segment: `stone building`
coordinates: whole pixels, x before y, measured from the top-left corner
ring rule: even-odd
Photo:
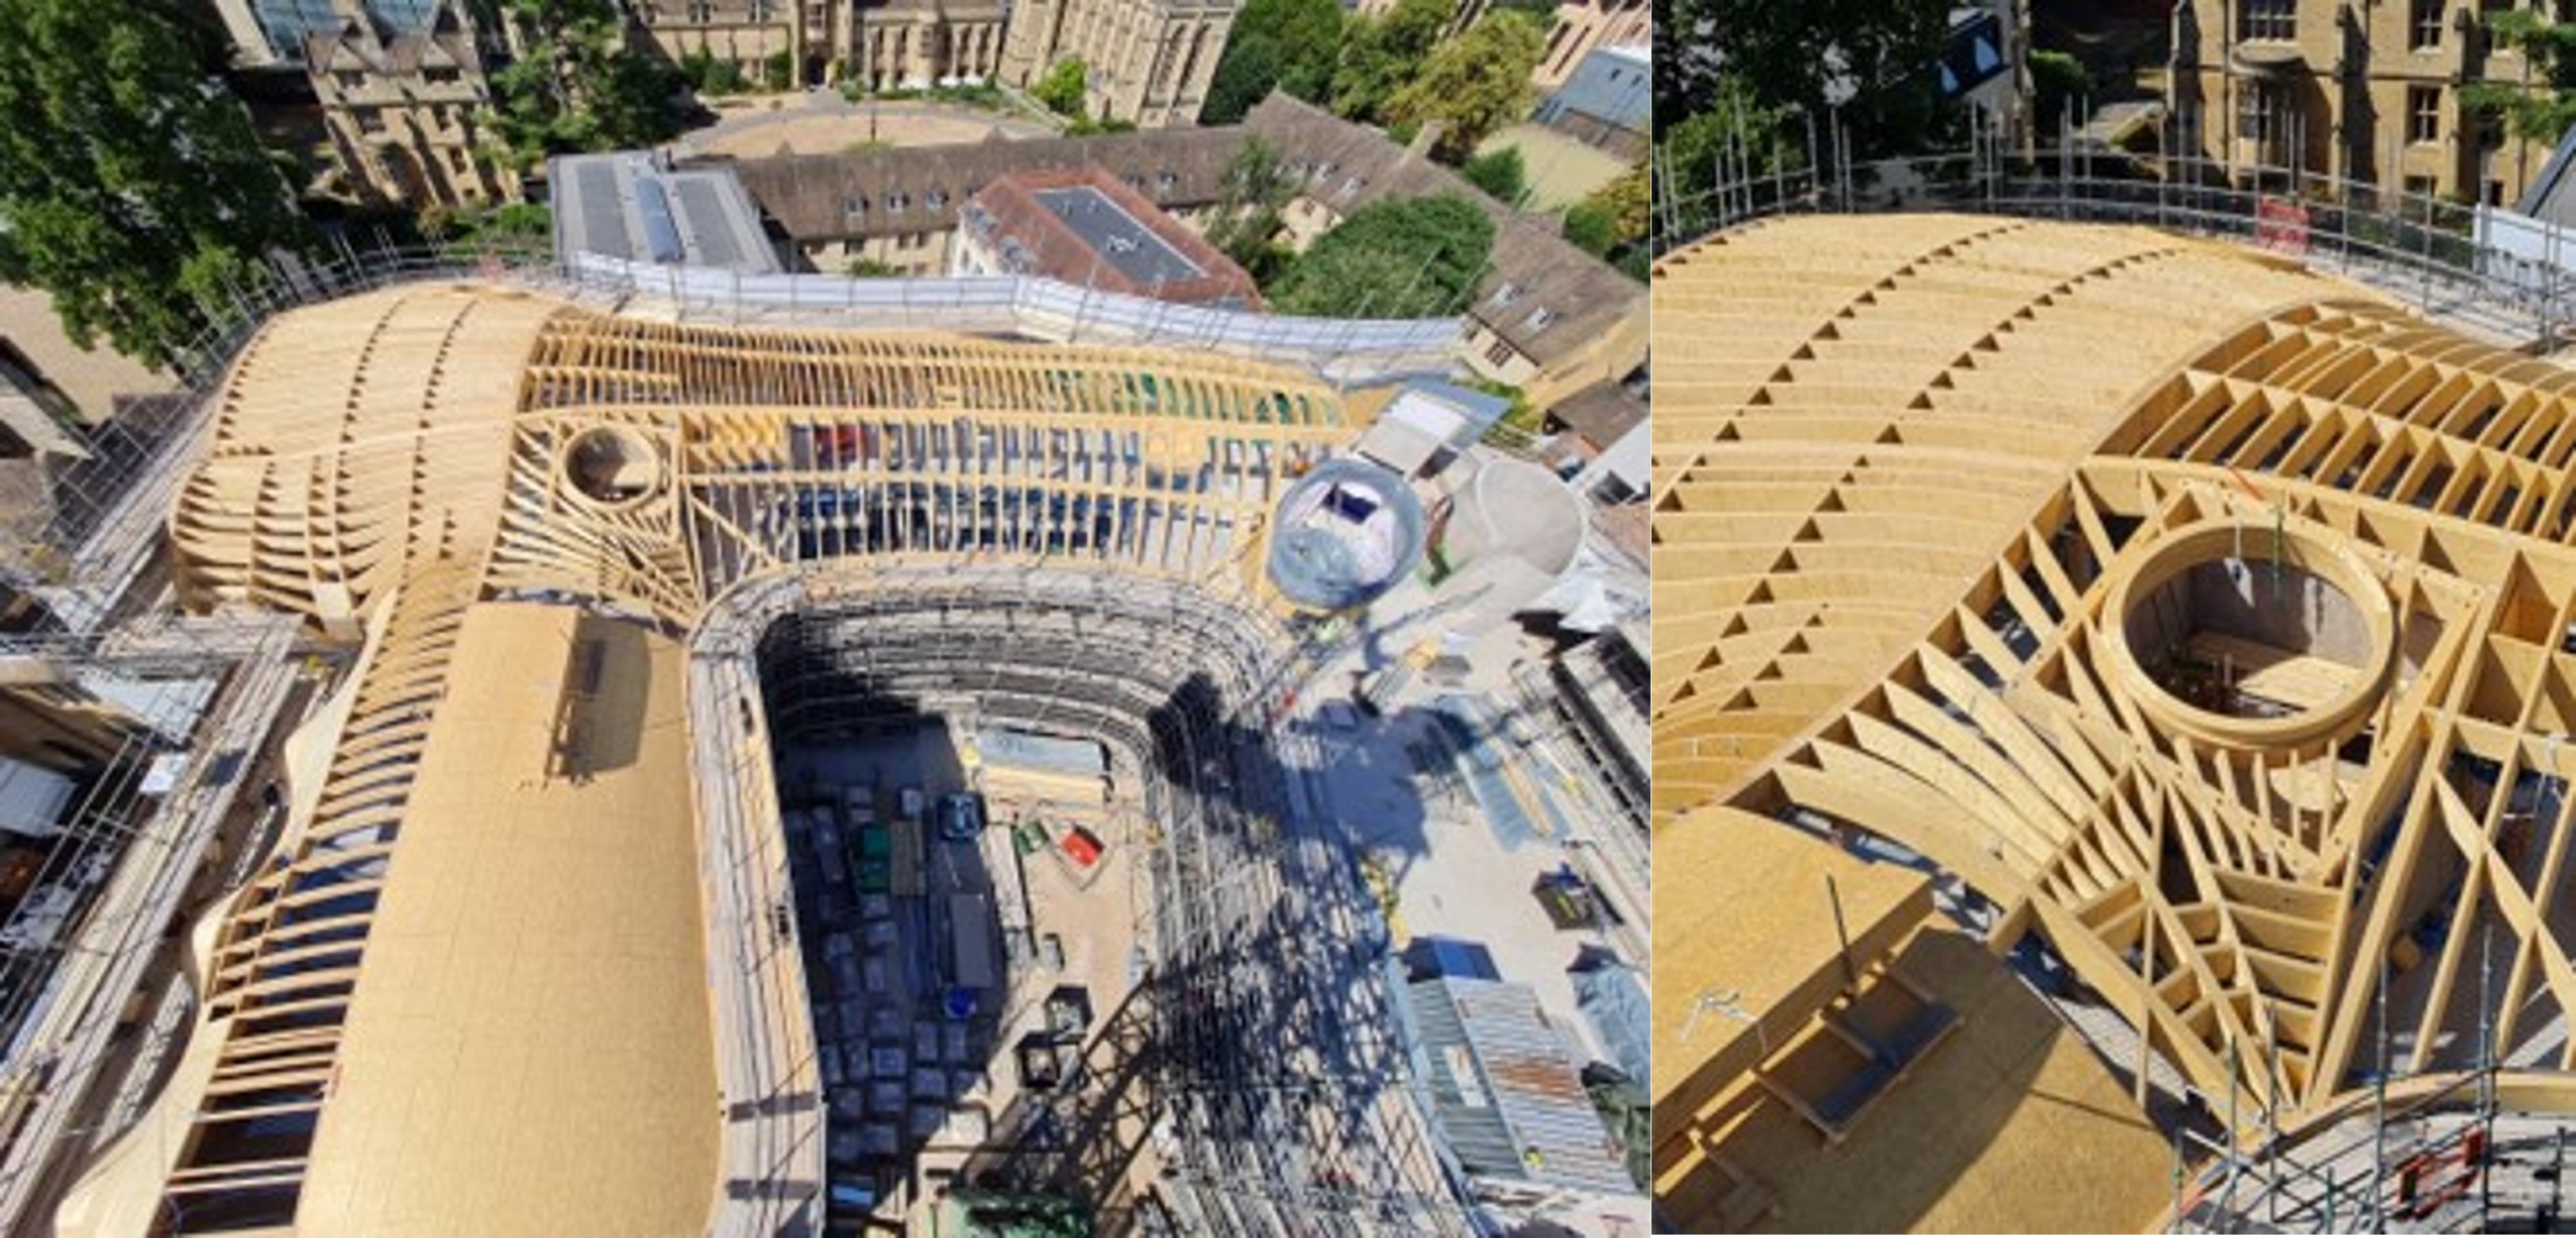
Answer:
[[[1239,6],[1236,0],[1021,0],[1013,11],[999,72],[1004,82],[1026,88],[1058,63],[1078,59],[1086,68],[1086,104],[1100,119],[1127,121],[1148,129],[1195,123]]]
[[[463,0],[439,0],[422,27],[389,31],[371,11],[349,0],[337,0],[343,20],[334,31],[307,34],[303,60],[350,196],[417,207],[435,203],[458,207],[517,197],[516,177],[480,154],[476,115],[491,99],[481,36]]]
[[[2548,148],[2511,138],[2506,121],[2463,105],[2462,86],[2483,81],[2522,84],[2531,69],[2522,55],[2496,41],[2483,15],[2513,5],[2467,0],[2184,0],[2175,8],[2175,68],[2170,89],[2172,137],[2182,153],[2242,166],[2297,167],[2309,173],[2466,200],[2509,204],[2546,163]]]
[[[1562,88],[1593,49],[1612,46],[1647,46],[1651,36],[1651,11],[1647,0],[1572,0],[1559,4],[1544,53],[1531,78],[1543,94],[1551,94]]]
[[[1426,155],[1421,142],[1408,148],[1285,94],[1272,94],[1236,125],[748,159],[733,163],[746,190],[799,254],[818,271],[840,272],[863,260],[904,275],[938,276],[955,266],[962,207],[987,185],[1012,174],[1097,167],[1160,210],[1203,232],[1221,198],[1228,168],[1248,140],[1257,137],[1276,152],[1300,187],[1283,210],[1282,240],[1301,249],[1372,201],[1447,193],[1463,196],[1495,221],[1490,268],[1461,314],[1460,357],[1482,377],[1520,387],[1533,405],[1544,409],[1598,383],[1622,379],[1646,360],[1647,292],[1643,286],[1562,239],[1554,216],[1517,211],[1481,193]]]
[[[1005,9],[999,0],[811,0],[801,6],[788,0],[634,0],[634,22],[658,49],[676,61],[701,54],[734,63],[749,82],[764,82],[772,59],[785,54],[797,85],[858,80],[868,89],[883,90],[989,79],[1001,59]]]

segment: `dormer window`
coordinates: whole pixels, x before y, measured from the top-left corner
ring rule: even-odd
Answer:
[[[1526,320],[1527,327],[1533,331],[1542,331],[1557,321],[1558,315],[1552,309],[1542,306],[1533,310]]]
[[[1505,280],[1493,293],[1490,298],[1490,303],[1497,308],[1507,307],[1515,303],[1523,294],[1524,290],[1515,283]]]
[[[938,211],[945,208],[947,197],[943,191],[933,190],[925,194],[924,203],[926,208],[933,211]]]

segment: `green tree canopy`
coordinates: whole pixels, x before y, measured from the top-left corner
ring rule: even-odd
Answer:
[[[1328,99],[1343,36],[1345,16],[1338,0],[1247,0],[1233,25],[1200,116],[1202,124],[1234,123],[1275,88],[1315,103]]]
[[[1568,209],[1563,219],[1562,234],[1565,240],[1597,258],[1607,258],[1619,243],[1616,221],[1610,211],[1589,202],[1582,202]]]
[[[1501,202],[1517,206],[1527,189],[1526,164],[1518,145],[1508,145],[1469,158],[1459,169],[1461,177]]]
[[[1650,224],[1649,180],[1646,167],[1640,164],[1597,188],[1564,214],[1562,236],[1574,245],[1617,266],[1632,277],[1643,279],[1644,266],[1634,260],[1647,252],[1640,243],[1646,238]]]
[[[1803,163],[1804,149],[1777,141],[1785,118],[1776,110],[1756,107],[1740,84],[1723,89],[1710,108],[1657,130],[1655,149],[1667,182],[1656,187],[1656,197],[1679,204],[1677,213],[1687,226],[1691,209],[1712,191],[1720,155],[1746,161],[1750,173],[1760,175]]]
[[[1081,59],[1073,58],[1057,62],[1031,86],[1030,93],[1038,102],[1060,116],[1079,119],[1087,117],[1086,100],[1087,67]]]
[[[1411,81],[1445,31],[1453,13],[1452,0],[1400,0],[1380,18],[1358,18],[1350,24],[1340,47],[1331,87],[1331,109],[1339,116],[1373,124],[1383,120],[1390,100]]]
[[[1806,110],[1822,122],[1838,114],[1858,159],[1920,152],[1934,139],[1942,114],[1937,66],[1945,49],[1951,0],[1656,0],[1656,122],[1659,131],[1718,105],[1722,81],[1741,85],[1753,105],[1763,109]]]
[[[258,282],[263,252],[307,246],[312,233],[276,163],[262,150],[243,108],[216,76],[230,49],[189,0],[0,0],[0,280],[48,291],[69,337],[87,348],[104,336],[119,351],[149,364],[163,365],[208,322],[205,306],[226,304],[234,287]]]
[[[1448,193],[1423,197],[1381,199],[1359,209],[1293,261],[1269,291],[1274,308],[1285,314],[1322,317],[1387,318],[1431,317],[1457,313],[1485,268],[1495,236],[1492,221],[1477,204],[1460,194]]]
[[[2555,144],[2576,122],[2576,21],[2552,21],[2536,9],[2512,9],[2481,18],[2499,43],[2522,52],[2531,72],[2531,82],[2478,82],[2462,88],[2462,102],[2471,109],[2503,114],[2515,136],[2545,144]]]
[[[2089,72],[2080,59],[2070,53],[2033,49],[2027,59],[2033,85],[2032,123],[2039,132],[2054,135],[2072,108],[2072,118],[2080,124],[2090,104],[2092,90]]]
[[[1415,128],[1436,121],[1445,125],[1434,145],[1435,156],[1451,162],[1465,160],[1488,135],[1526,116],[1537,97],[1531,74],[1545,50],[1545,30],[1524,12],[1506,10],[1488,13],[1460,37],[1440,43],[1415,76],[1386,103],[1387,118],[1392,122]]]
[[[492,75],[494,102],[492,124],[512,165],[526,172],[554,153],[627,149],[652,146],[676,136],[682,125],[673,100],[683,82],[678,71],[661,61],[625,46],[617,0],[500,0],[486,15],[506,23],[518,51],[512,62]]]

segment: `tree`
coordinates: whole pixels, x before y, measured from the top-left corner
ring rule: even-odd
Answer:
[[[1484,209],[1461,194],[1445,193],[1426,197],[1381,199],[1359,209],[1295,260],[1268,291],[1274,308],[1284,314],[1324,317],[1375,318],[1437,317],[1457,313],[1485,269],[1495,230]]]
[[[771,54],[764,63],[766,88],[772,92],[785,92],[794,85],[795,63],[789,52],[782,50]]]
[[[1199,118],[1203,124],[1234,123],[1275,88],[1312,102],[1328,99],[1346,23],[1338,0],[1247,0],[1234,23]]]
[[[1611,261],[1623,249],[1644,240],[1649,229],[1651,212],[1647,171],[1642,164],[1598,187],[1565,213],[1562,233],[1567,241],[1598,257]]]
[[[1657,199],[1677,204],[1686,219],[1693,205],[1707,198],[1715,186],[1720,158],[1740,166],[1739,175],[1761,176],[1803,163],[1803,151],[1777,141],[1784,118],[1779,111],[1754,106],[1742,85],[1729,84],[1708,108],[1656,132],[1656,157],[1666,176],[1665,183],[1656,187]]]
[[[1597,258],[1607,258],[1620,242],[1615,218],[1607,209],[1587,201],[1569,208],[1563,219],[1562,235],[1565,240]]]
[[[2092,93],[2090,77],[2082,61],[2069,53],[2034,49],[2027,57],[2033,88],[2034,103],[2032,116],[2035,128],[2044,133],[2055,133],[2063,120],[2071,115],[2076,123],[2081,123]]]
[[[1434,156],[1454,163],[1465,159],[1487,135],[1526,116],[1537,97],[1531,74],[1545,50],[1544,29],[1524,12],[1498,10],[1483,17],[1461,37],[1441,43],[1412,79],[1386,103],[1386,116],[1395,123],[1418,126],[1437,121],[1444,126],[1434,144]]]
[[[554,153],[645,148],[674,138],[682,127],[673,100],[683,82],[678,70],[624,45],[618,0],[500,0],[492,15],[507,25],[518,53],[509,64],[491,76],[495,106],[488,116],[509,161],[521,171],[530,170]]]
[[[2461,89],[2463,107],[2479,113],[2503,116],[2515,135],[2531,142],[2554,145],[2576,122],[2576,21],[2552,21],[2537,10],[2513,9],[2482,18],[2498,43],[2522,52],[2527,78],[2519,82],[2477,82]]]
[[[1030,89],[1031,96],[1059,116],[1078,119],[1087,117],[1085,102],[1087,69],[1082,59],[1074,58],[1056,62]]]
[[[1452,0],[1399,0],[1383,17],[1355,19],[1345,33],[1332,79],[1331,110],[1342,117],[1369,123],[1381,121],[1387,102],[1410,81],[1443,35],[1452,16]]]
[[[1206,239],[1263,284],[1271,282],[1284,269],[1288,257],[1276,239],[1283,225],[1285,208],[1295,195],[1298,183],[1278,151],[1261,137],[1249,138],[1230,162],[1217,200],[1213,206]]]
[[[1651,225],[1651,186],[1646,165],[1639,164],[1593,190],[1584,202],[1603,211],[1613,223],[1617,237],[1622,243],[1632,243],[1645,238]]]
[[[221,33],[190,0],[138,0],[102,6],[91,0],[0,0],[0,281],[45,289],[70,338],[88,348],[104,337],[119,351],[151,365],[164,365],[208,324],[208,310],[263,281],[259,259],[268,251],[302,249],[313,236],[278,165],[261,148],[245,111],[217,77],[231,52]]]
[[[1946,47],[1949,0],[1655,0],[1656,121],[1658,132],[1718,105],[1728,82],[1740,87],[1755,108],[1783,111],[1803,109],[1821,124],[1837,115],[1845,127],[1856,159],[1916,153],[1932,144],[1943,113],[1937,68]]]
[[[1517,205],[1527,190],[1525,161],[1518,145],[1509,145],[1469,158],[1459,169],[1461,177],[1497,200],[1509,205]]]

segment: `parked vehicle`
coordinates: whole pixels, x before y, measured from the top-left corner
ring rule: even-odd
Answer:
[[[971,792],[958,792],[942,796],[939,806],[939,833],[942,838],[951,841],[970,841],[978,837],[985,823],[985,807],[982,795]]]

